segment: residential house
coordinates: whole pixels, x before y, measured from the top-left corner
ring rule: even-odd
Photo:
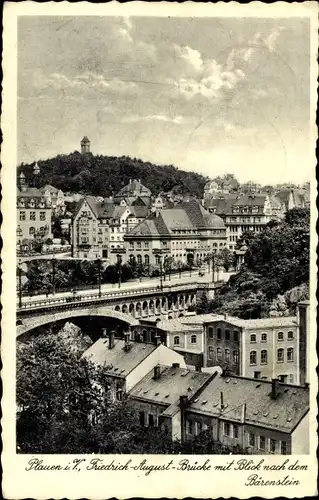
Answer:
[[[152,194],[150,190],[141,183],[140,179],[136,180],[137,179],[130,179],[129,183],[120,190],[114,197],[114,202],[119,204],[122,200],[129,206],[134,204],[143,205],[149,207],[151,206],[151,200]]]
[[[287,189],[282,189],[276,192],[275,196],[280,202],[282,205],[284,213],[294,208],[304,208],[308,206],[308,201],[305,193],[301,190],[290,188],[285,188]]]
[[[159,427],[173,439],[179,439],[183,442],[192,439],[203,431],[208,431],[216,441],[231,447],[238,445],[252,454],[303,454],[309,452],[309,388],[283,384],[276,380],[269,381],[250,379],[216,372],[210,373],[198,372],[175,366],[156,367],[130,390],[129,396],[138,412],[141,427]]]
[[[76,208],[73,219],[72,228],[72,253],[74,258],[82,258],[95,259],[99,258],[106,259],[112,264],[120,261],[123,262],[127,260],[126,247],[124,240],[124,235],[137,225],[147,214],[145,207],[137,205],[130,207],[125,204],[114,204],[113,198],[107,198],[101,201],[98,201],[92,197],[88,196],[80,200]]]
[[[33,244],[36,241],[42,241],[48,238],[52,238],[51,224],[52,212],[52,208],[49,200],[45,198],[42,192],[38,189],[34,187],[29,187],[26,183],[24,174],[21,172],[18,181],[17,196],[16,200],[17,206],[17,227],[16,231],[17,239],[17,246],[19,250],[25,245]]]
[[[282,205],[276,197],[266,194],[240,193],[242,194],[230,194],[226,196],[221,196],[216,198],[212,198],[205,203],[205,207],[209,212],[220,216],[223,220],[227,229],[228,249],[235,250],[237,242],[243,233],[250,231],[259,232],[272,220],[282,220],[284,213]]]
[[[157,336],[154,343],[147,343],[131,341],[129,332],[126,334],[124,339],[115,338],[115,332],[106,333],[105,328],[103,332],[103,337],[98,340],[81,356],[98,366],[104,367],[106,374],[104,389],[108,392],[112,400],[120,400],[124,393],[128,392],[151,370],[159,364],[163,365],[176,363],[184,367],[186,366],[183,357],[175,351],[170,349],[161,343]]]
[[[45,185],[44,187],[40,188],[40,190],[43,194],[45,198],[51,206],[53,211],[55,215],[62,215],[65,213],[66,209],[64,195],[63,191],[54,187],[50,185]]]
[[[269,318],[246,320],[226,315],[205,314],[190,316],[186,315],[175,319],[158,321],[152,325],[150,320],[139,327],[146,340],[148,333],[156,328],[156,333],[167,346],[183,354],[186,364],[212,369],[218,366],[236,375],[266,380],[277,378],[286,383],[301,385],[309,381],[309,338],[310,324],[309,301],[303,301],[298,304],[297,316]]]

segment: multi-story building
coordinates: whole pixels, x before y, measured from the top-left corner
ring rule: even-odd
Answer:
[[[211,374],[191,371],[176,365],[170,366],[157,366],[140,380],[130,391],[129,396],[139,414],[140,426],[159,427],[174,439],[179,439],[184,442],[207,430],[214,440],[231,447],[238,445],[251,454],[301,454],[309,452],[309,388],[283,384],[277,380],[267,381],[231,376],[224,373],[220,374],[216,371]]]
[[[286,212],[294,208],[304,208],[308,206],[306,193],[301,190],[290,188],[285,188],[287,189],[282,189],[276,192],[275,196],[279,201],[282,205],[283,211]]]
[[[98,201],[92,197],[88,196],[80,200],[74,214],[72,225],[72,253],[74,258],[82,258],[95,259],[99,258],[108,259],[110,263],[127,260],[126,246],[124,240],[124,235],[140,222],[148,213],[146,208],[138,205],[130,207],[126,205],[125,201],[119,204],[115,204],[113,199],[109,198],[102,201]]]
[[[182,367],[186,367],[183,357],[175,351],[170,349],[161,343],[157,336],[152,343],[134,342],[130,340],[130,333],[125,334],[124,339],[115,338],[115,331],[107,333],[103,328],[103,333],[101,338],[85,351],[82,357],[92,362],[97,366],[104,367],[105,376],[104,387],[107,391],[113,400],[120,400],[125,392],[129,391],[151,370],[159,364],[165,365],[175,363]]]
[[[155,214],[148,217],[123,238],[127,242],[129,259],[141,263],[156,265],[160,265],[162,257],[168,256],[184,263],[193,263],[203,259],[209,254],[226,246],[226,228],[221,218],[213,214],[209,214],[198,201],[192,199],[188,202],[182,203],[171,209],[158,210]]]
[[[216,198],[212,198],[204,204],[209,212],[219,216],[223,219],[227,230],[228,244],[229,250],[235,250],[237,241],[243,233],[248,231],[259,232],[272,220],[280,220],[284,215],[282,204],[276,197],[265,194],[242,193],[238,195],[232,194]]]
[[[45,185],[44,187],[40,188],[40,191],[51,206],[53,211],[56,215],[62,215],[65,213],[66,207],[65,202],[64,195],[63,191],[56,188],[50,185]]]
[[[301,385],[309,381],[309,301],[299,302],[297,316],[245,320],[225,315],[206,314],[185,316],[171,320],[161,321],[156,322],[156,332],[167,346],[183,354],[187,365],[202,366],[210,369],[218,366],[240,376],[250,377],[267,380],[277,378],[286,383]],[[143,329],[147,331],[148,327],[144,324]]]
[[[40,241],[48,238],[52,238],[51,223],[52,210],[50,202],[46,199],[41,191],[34,187],[29,187],[26,183],[24,174],[21,172],[18,179],[17,200],[17,228],[16,232],[17,236],[17,243],[18,249],[28,242],[31,244],[36,241]]]

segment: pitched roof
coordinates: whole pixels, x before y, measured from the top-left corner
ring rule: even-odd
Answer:
[[[179,404],[179,397],[184,394],[191,398],[211,377],[211,373],[198,372],[184,368],[179,368],[164,366],[160,366],[160,376],[158,380],[154,380],[154,370],[150,371],[130,392],[130,397],[140,398],[169,407],[169,406]]]
[[[124,348],[125,341],[121,339],[115,339],[114,346],[112,349],[108,349],[109,339],[101,338],[83,353],[82,357],[100,366],[104,366],[108,374],[115,376],[125,377],[155,350],[158,346],[152,344],[148,344],[132,342],[130,344],[130,348],[127,352]]]
[[[304,387],[278,383],[278,396],[275,400],[271,398],[272,382],[268,381],[231,376],[222,376],[218,375],[210,381],[206,388],[202,391],[198,399],[190,404],[189,409],[197,411],[201,413],[219,417],[223,419],[240,422],[243,405],[246,404],[245,423],[262,426],[268,428],[274,428],[283,432],[292,432],[295,427],[301,420],[309,410],[309,389]],[[221,412],[220,399],[220,395],[222,391],[223,397],[224,408]]]
[[[135,179],[125,186],[117,193],[116,197],[123,196],[151,196],[151,191],[146,187],[138,180]]]
[[[193,331],[193,327],[188,326],[180,320],[184,318],[173,318],[175,319],[161,320],[156,323],[156,328],[160,329],[167,332],[186,332]]]
[[[31,187],[26,187],[25,190],[19,190],[21,189],[17,188],[17,197],[27,197],[36,198],[38,197],[43,198],[43,194],[39,189]]]
[[[209,199],[205,201],[205,205],[211,208],[215,208],[216,214],[221,214],[221,215],[230,213],[232,212],[231,208],[235,200],[236,201],[238,197],[238,195],[231,194]]]
[[[220,217],[210,214],[195,200],[190,200],[192,201],[180,204],[171,209],[165,209],[159,210],[157,214],[152,214],[134,228],[133,228],[129,234],[138,236],[147,235],[170,235],[175,230],[212,227],[217,228],[225,228],[224,223]]]
[[[228,317],[224,320],[226,321],[240,327],[247,329],[269,328],[292,327],[297,326],[297,320],[296,316],[290,316],[288,317],[277,317],[254,319],[241,319],[232,317]]]
[[[238,199],[234,201],[233,206],[259,206],[263,207],[265,203],[267,196],[266,194],[257,194],[245,193],[244,195],[239,197]]]
[[[90,142],[87,136],[84,136],[81,142],[82,143],[89,143]]]
[[[43,193],[48,190],[53,193],[58,193],[59,191],[59,189],[54,187],[55,186],[50,185],[46,185],[40,189]]]

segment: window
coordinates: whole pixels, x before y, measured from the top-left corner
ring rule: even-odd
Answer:
[[[31,211],[30,214],[30,220],[35,221],[36,219],[36,213],[35,211]]]
[[[217,328],[217,340],[221,340],[222,336],[222,332],[221,328]]]
[[[230,351],[229,349],[225,349],[225,360],[228,364],[230,361]]]
[[[284,362],[284,349],[281,348],[277,350],[277,362]]]
[[[191,434],[193,433],[193,422],[192,420],[188,420],[187,422],[188,426],[188,433]]]
[[[224,424],[224,435],[226,436],[230,436],[230,424],[226,422]]]
[[[238,351],[233,351],[233,360],[234,364],[238,365],[239,361],[239,355]]]
[[[268,362],[268,354],[267,350],[261,350],[261,364],[267,364]]]
[[[278,332],[277,335],[277,340],[279,341],[283,341],[284,339],[284,333],[282,332]]]
[[[252,433],[250,433],[249,436],[249,446],[255,447],[255,435]]]
[[[256,351],[250,351],[250,365],[256,365],[257,361]]]
[[[261,375],[261,372],[259,371],[254,371],[254,378],[256,379],[260,379]]]
[[[222,360],[222,352],[221,348],[217,348],[217,360],[220,361]]]
[[[149,255],[146,254],[144,257],[144,261],[146,265],[149,265]]]
[[[178,336],[174,336],[174,345],[179,345],[180,343],[180,337]]]
[[[287,336],[288,340],[292,340],[294,339],[294,335],[293,331],[288,331],[288,332]]]
[[[230,333],[229,329],[225,329],[225,340],[228,340],[229,342],[230,337]]]
[[[123,391],[120,387],[117,391],[117,400],[121,401],[122,399]]]
[[[285,441],[281,441],[281,454],[286,455],[287,453],[287,443]]]
[[[274,439],[270,439],[270,453],[275,453],[276,451],[276,441]]]
[[[238,426],[234,424],[233,427],[233,436],[234,438],[238,438]]]
[[[29,235],[32,236],[35,234],[35,228],[34,227],[30,227],[29,230]]]
[[[160,256],[159,255],[155,255],[155,262],[158,266],[160,263]]]
[[[294,359],[294,349],[291,347],[290,346],[287,350],[287,360],[288,362],[292,362]]]
[[[142,257],[139,253],[139,255],[137,255],[137,262],[140,266],[142,263]]]
[[[148,417],[148,423],[149,427],[154,427],[154,418],[153,414],[149,414]]]
[[[144,249],[147,250],[149,249],[149,242],[144,242]]]
[[[145,425],[145,415],[144,411],[140,411],[139,414],[139,419],[140,425],[144,427]]]
[[[212,360],[214,355],[214,350],[212,346],[209,346],[208,351],[208,356],[210,360]]]
[[[234,341],[237,342],[238,342],[238,331],[235,330],[233,333],[234,337]]]
[[[289,383],[292,384],[294,383],[294,376],[295,375],[291,374],[289,376]]]
[[[44,211],[40,211],[40,221],[45,221],[46,219],[46,213]]]
[[[192,344],[196,344],[197,342],[197,336],[195,335],[191,335],[191,342]]]
[[[256,334],[251,334],[250,337],[250,343],[256,343]]]
[[[261,342],[267,342],[267,334],[266,333],[262,333],[261,336]]]
[[[25,211],[21,211],[20,214],[20,221],[25,221],[26,219],[26,213]]]
[[[137,249],[141,249],[141,242],[139,241],[135,244],[137,245]]]
[[[208,327],[208,334],[209,338],[213,338],[213,334],[214,332],[213,327]]]
[[[261,450],[265,450],[266,441],[264,436],[260,436],[259,439],[259,449]]]
[[[129,250],[134,250],[134,242],[130,242],[129,245]]]

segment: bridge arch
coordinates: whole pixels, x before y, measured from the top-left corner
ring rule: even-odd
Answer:
[[[107,307],[101,307],[97,308],[91,308],[75,309],[52,313],[46,313],[40,316],[28,317],[21,320],[22,324],[18,325],[16,329],[17,337],[40,327],[61,321],[74,319],[84,317],[104,317],[119,320],[131,326],[135,326],[139,325],[139,321],[132,317],[131,315],[123,313],[119,311],[111,309]]]

